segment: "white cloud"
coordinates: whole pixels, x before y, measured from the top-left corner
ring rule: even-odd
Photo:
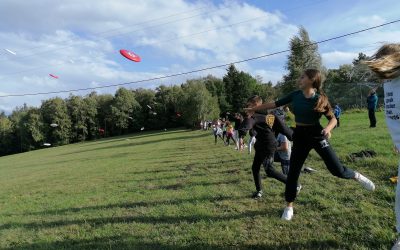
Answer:
[[[357,18],[357,22],[364,25],[369,26],[374,26],[382,24],[386,22],[386,20],[378,15],[372,15],[370,16],[366,16]]]
[[[323,65],[328,68],[338,68],[340,65],[345,64],[351,64],[353,59],[357,57],[358,53],[351,52],[337,51],[334,51],[330,52],[326,52],[321,54]]]

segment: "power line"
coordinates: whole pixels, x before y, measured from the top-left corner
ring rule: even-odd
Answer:
[[[117,84],[113,84],[95,87],[92,87],[75,89],[56,91],[43,92],[31,93],[19,94],[15,94],[1,95],[0,98],[9,97],[34,96],[41,95],[55,94],[82,91],[101,89],[105,88],[122,86],[127,85],[151,81],[165,79],[185,75],[191,74],[195,73],[209,70],[228,66],[232,64],[239,64],[245,62],[256,60],[264,58],[283,53],[290,52],[290,48],[289,49],[283,50],[271,53],[245,59],[233,62],[203,68],[190,71],[161,76],[157,77],[128,82]],[[363,29],[356,31],[333,37],[315,42],[304,45],[302,46],[305,47],[311,46],[346,37],[361,33],[378,28],[392,24],[400,22],[400,19],[398,19],[393,21]]]
[[[170,39],[157,42],[155,43],[158,44],[168,42],[181,39],[195,36],[207,33],[212,31],[219,30],[232,27],[253,21],[259,19],[266,18],[269,16],[262,15],[264,16],[259,16],[234,23],[229,24],[198,32],[182,36],[177,37]],[[58,66],[66,64],[66,62],[60,62],[60,63],[49,65],[45,65],[25,70],[19,71],[3,74],[3,76],[8,75],[14,75],[27,72],[33,71],[44,68],[52,66]],[[313,5],[315,5],[325,1],[326,0],[319,0],[321,1],[312,2],[308,4],[295,7],[282,11],[290,11],[295,10]],[[30,57],[34,55],[43,54],[48,52],[55,51],[71,47],[74,45],[69,45],[64,47],[36,53],[22,57],[18,57],[21,58]],[[161,25],[162,26],[170,23],[165,23],[158,25],[153,26],[149,28],[157,27]],[[136,48],[144,47],[148,45],[138,45],[134,47]],[[115,35],[116,36],[124,35],[123,33]],[[187,18],[191,18],[199,16],[198,15]],[[127,32],[128,33],[137,32],[135,31]],[[214,12],[220,11],[220,9]],[[1,62],[6,60],[0,60]],[[171,22],[176,22],[175,20]],[[223,8],[224,9],[230,6]],[[142,30],[144,29],[139,29]],[[107,38],[109,37],[104,37]],[[153,45],[155,44],[150,44]]]

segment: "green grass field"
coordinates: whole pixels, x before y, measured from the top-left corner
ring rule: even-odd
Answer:
[[[395,221],[393,209],[395,186],[387,179],[397,173],[398,156],[395,155],[390,137],[384,125],[383,114],[378,114],[378,128],[369,130],[367,114],[343,114],[341,128],[333,132],[332,144],[345,164],[369,176],[378,187],[374,193],[367,192],[355,181],[344,180],[332,177],[314,152],[305,163],[319,170],[314,174],[302,174],[301,179],[304,188],[298,198],[293,221],[287,223],[279,219],[285,204],[283,194],[284,186],[275,180],[263,179],[265,197],[258,201],[249,198],[254,189],[251,173],[252,157],[245,153],[240,154],[231,147],[213,144],[213,138],[209,132],[180,130],[139,134],[42,150],[0,158],[0,249],[389,249],[395,237]],[[347,154],[370,148],[377,152],[378,157],[352,163],[348,161]]]

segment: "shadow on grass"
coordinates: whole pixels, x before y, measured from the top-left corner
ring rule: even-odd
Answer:
[[[240,182],[240,180],[227,180],[225,181],[211,182],[207,181],[195,182],[181,182],[169,185],[159,186],[154,187],[153,189],[157,189],[176,190],[181,189],[185,187],[202,186],[211,186],[226,185],[239,184]]]
[[[123,208],[146,207],[152,207],[162,205],[178,205],[186,203],[212,202],[241,199],[243,198],[248,198],[244,196],[219,196],[215,197],[205,197],[195,198],[181,199],[167,200],[145,201],[127,202],[112,204],[92,206],[82,207],[75,207],[63,209],[55,210],[48,210],[46,211],[27,213],[23,215],[39,215],[43,216],[48,215],[58,215],[68,213],[72,213],[70,212],[76,213],[93,210],[97,210],[114,209]]]
[[[80,145],[80,147],[85,147],[97,145],[117,142],[124,141],[127,139],[138,139],[150,137],[154,136],[169,135],[173,134],[182,133],[192,132],[191,130],[177,129],[175,130],[171,130],[166,132],[161,130],[157,131],[153,131],[147,132],[128,134],[119,136],[109,137],[101,139],[99,139],[96,141],[87,141],[84,145]]]
[[[155,225],[156,224],[173,224],[178,226],[181,223],[192,223],[205,222],[209,223],[234,220],[249,219],[257,216],[274,215],[280,213],[280,210],[269,208],[267,210],[259,211],[249,211],[238,214],[222,215],[210,215],[196,214],[177,216],[172,216],[164,215],[160,217],[156,216],[136,215],[138,216],[119,216],[107,217],[93,218],[69,220],[62,220],[21,223],[17,222],[11,223],[7,223],[0,225],[0,230],[14,229],[18,228],[33,229],[52,229],[57,227],[61,227],[74,225],[77,226],[90,225],[96,227],[98,227],[110,224],[116,224],[139,223]]]
[[[226,246],[209,243],[189,243],[184,245],[153,242],[149,242],[137,237],[129,235],[120,236],[96,238],[88,240],[68,240],[52,242],[35,243],[27,244],[6,248],[4,248],[9,250],[26,249],[63,249],[117,249],[121,250],[130,249],[149,249],[176,250],[211,249],[220,250],[243,249],[262,249],[269,250],[292,249],[341,249],[347,248],[347,247],[334,240],[313,240],[305,242],[293,242],[281,245],[277,244],[272,245],[266,244],[256,244],[252,245],[244,244],[229,245],[227,242]],[[201,239],[197,239],[197,241],[201,241]]]
[[[106,150],[122,148],[137,146],[141,146],[149,144],[154,144],[161,143],[167,141],[172,141],[189,140],[204,137],[209,136],[209,134],[198,134],[200,135],[182,136],[170,138],[166,138],[154,140],[135,142],[118,145],[107,146],[84,150],[75,151],[62,154],[59,154],[59,156],[71,155],[80,153],[84,153],[101,150]]]

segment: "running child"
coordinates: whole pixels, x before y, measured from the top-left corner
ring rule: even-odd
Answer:
[[[230,140],[232,140],[236,146],[236,142],[234,138],[234,128],[232,124],[228,121],[226,124],[226,132],[227,130],[226,136],[227,134],[226,139],[226,145],[229,146],[230,144]]]
[[[215,144],[217,144],[218,136],[224,143],[224,139],[222,137],[223,132],[220,126],[220,122],[219,120],[212,125],[213,127],[213,134],[215,138]]]
[[[262,188],[260,170],[262,164],[268,177],[274,178],[283,183],[287,182],[287,176],[274,169],[273,164],[275,151],[277,147],[277,144],[275,136],[275,132],[284,134],[290,138],[292,138],[292,130],[287,127],[282,120],[275,115],[267,115],[257,114],[249,110],[247,113],[247,117],[243,122],[240,129],[246,131],[253,129],[257,132],[255,146],[254,144],[255,154],[252,166],[252,172],[256,188],[256,192],[253,194],[253,198],[257,199],[262,197],[263,193]],[[248,99],[247,107],[251,109],[261,105],[263,100],[258,96],[254,96]],[[299,186],[296,192],[300,190],[302,186]]]
[[[366,62],[370,69],[376,73],[380,79],[384,80],[384,89],[386,122],[393,141],[398,152],[400,149],[400,43],[396,44],[387,44],[382,46],[376,53],[371,60]],[[397,223],[396,224],[396,228],[399,235],[400,235],[400,182],[397,182],[395,202],[395,210]],[[400,237],[399,237],[393,247],[392,250],[400,250]],[[398,174],[400,176],[400,165],[399,163]]]
[[[293,205],[296,198],[298,181],[302,167],[310,151],[314,149],[322,159],[330,172],[335,176],[346,179],[352,179],[361,183],[364,188],[371,191],[375,189],[374,183],[361,174],[350,169],[343,165],[339,160],[328,140],[331,134],[331,130],[336,126],[336,121],[327,97],[322,90],[322,86],[321,73],[315,69],[307,69],[299,79],[299,86],[300,90],[294,91],[287,96],[273,103],[266,103],[250,110],[254,111],[272,109],[292,103],[295,117],[296,126],[294,130],[292,152],[289,171],[285,191],[285,198],[287,205],[283,212],[282,219],[290,221],[293,217]],[[324,128],[320,125],[320,119],[323,114],[329,121],[328,125]]]

